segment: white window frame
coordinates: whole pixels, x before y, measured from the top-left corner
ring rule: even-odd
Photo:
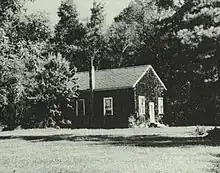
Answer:
[[[159,116],[160,114],[164,114],[164,101],[163,97],[158,97],[158,112]]]
[[[76,116],[80,116],[79,113],[79,106],[78,108],[79,102],[81,102],[83,103],[83,115],[81,116],[85,116],[85,99],[79,99],[77,100],[76,101]]]
[[[138,96],[138,106],[139,112],[138,110],[139,114],[140,115],[145,115],[146,113],[146,100],[145,96]],[[142,103],[144,100],[144,105],[140,105],[141,101]]]
[[[104,116],[109,115],[111,115],[112,117],[113,113],[113,97],[104,97],[103,100],[103,112]],[[110,100],[111,104],[111,110],[110,108],[111,113],[110,114],[106,114],[106,107],[105,109],[106,104],[106,100]]]

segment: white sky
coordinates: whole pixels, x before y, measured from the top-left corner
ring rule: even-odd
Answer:
[[[30,3],[27,5],[29,11],[46,11],[49,15],[49,17],[52,23],[53,24],[57,23],[58,19],[57,14],[57,10],[62,0],[35,0],[35,2],[34,3]],[[112,22],[114,17],[118,15],[125,7],[127,7],[131,0],[97,0],[105,3],[106,23],[108,25],[110,25]],[[88,18],[90,14],[90,9],[92,6],[92,4],[93,0],[73,0],[77,7],[79,14],[80,18],[83,20]]]

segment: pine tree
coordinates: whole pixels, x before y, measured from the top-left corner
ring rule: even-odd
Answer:
[[[58,15],[60,19],[58,23],[56,24],[55,29],[55,36],[54,40],[55,44],[55,50],[58,54],[59,53],[69,61],[70,61],[71,65],[77,67],[79,71],[83,69],[82,64],[83,61],[85,61],[85,57],[82,51],[81,46],[81,41],[85,34],[85,29],[83,25],[80,21],[78,17],[78,13],[75,5],[73,1],[74,0],[65,0],[67,1],[62,1],[62,2],[58,10]]]
[[[163,56],[169,67],[169,71],[167,71],[167,78],[170,90],[169,96],[170,95],[172,106],[169,108],[176,114],[180,113],[179,119],[184,119],[189,123],[213,124],[219,121],[217,114],[219,110],[219,102],[217,98],[218,94],[219,68],[219,60],[218,56],[219,52],[219,22],[219,3],[216,1],[186,1],[184,5],[172,16],[162,22],[164,27],[161,28],[160,42],[163,42],[166,47],[166,51],[163,52]]]
[[[103,32],[104,21],[105,17],[104,12],[104,5],[95,1],[94,0],[93,6],[91,9],[91,15],[90,19],[86,25],[86,34],[83,40],[83,43],[82,43],[85,54],[87,58],[87,67],[91,66],[90,65],[91,60],[95,62],[96,69],[100,67],[98,65],[102,55],[102,51],[104,46],[105,46],[105,40]]]
[[[89,74],[90,94],[91,92],[90,98],[90,102],[91,124],[94,124],[94,87],[95,82],[94,75],[95,68],[100,60],[101,57],[104,44],[103,30],[104,18],[104,5],[95,1],[93,2],[93,6],[91,9],[91,15],[90,20],[86,25],[86,34],[83,40],[82,44],[83,50],[86,56],[86,62],[85,64],[87,68],[88,71],[89,69]]]

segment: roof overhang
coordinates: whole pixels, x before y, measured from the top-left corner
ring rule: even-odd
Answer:
[[[126,86],[128,87],[118,87],[110,88],[106,88],[94,89],[94,91],[105,91],[118,90],[132,89],[134,88],[130,86]],[[79,91],[88,91],[89,93],[90,89],[82,90],[81,90],[79,88]]]

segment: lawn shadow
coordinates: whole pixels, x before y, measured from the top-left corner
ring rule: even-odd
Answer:
[[[209,170],[208,171],[212,173],[220,173],[220,154],[213,154],[213,153],[209,155],[213,156],[213,158],[216,158],[210,161],[213,165],[213,167]]]
[[[61,135],[53,135],[33,136],[35,135],[27,136],[0,136],[0,140],[15,139],[22,139],[27,141],[36,142],[42,142],[61,141],[65,141],[63,140],[74,142],[89,142],[91,143],[86,143],[84,144],[93,145],[102,145],[123,146],[127,146],[148,147],[183,147],[199,145],[210,146],[220,146],[220,141],[214,141],[206,137],[172,137],[156,135],[137,135],[125,137],[126,136],[106,135],[88,135],[76,136],[69,134],[63,134]]]

